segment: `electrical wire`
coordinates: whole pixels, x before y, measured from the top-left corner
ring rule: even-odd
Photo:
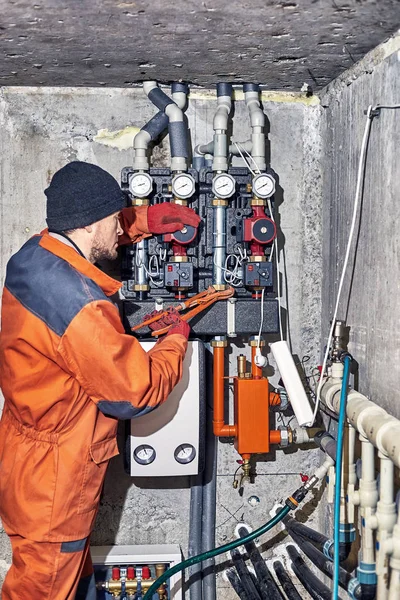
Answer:
[[[257,350],[256,352],[259,356],[261,353],[261,335],[263,326],[264,318],[264,302],[265,288],[263,288],[262,291],[261,295],[260,322],[260,326],[257,341]]]
[[[282,322],[282,305],[281,300],[280,277],[280,271],[279,254],[278,250],[277,235],[274,240],[273,248],[275,247],[276,260],[277,280],[277,295],[279,311],[279,323],[280,337],[281,341],[284,341]],[[275,220],[273,215],[271,199],[268,197],[267,201],[271,219],[275,225]],[[270,255],[270,260],[272,260],[272,251]]]
[[[349,236],[340,280],[334,312],[330,329],[319,382],[317,390],[317,394],[313,417],[313,420],[310,426],[314,424],[317,413],[319,408],[321,391],[324,381],[325,373],[336,321],[344,281],[349,259],[356,223],[358,208],[362,194],[363,182],[363,176],[365,171],[368,142],[372,121],[374,117],[372,105],[368,107],[367,118],[361,148],[357,179],[353,213]]]
[[[344,359],[344,368],[340,399],[339,419],[338,426],[335,477],[334,500],[334,555],[333,578],[333,585],[332,600],[337,600],[339,597],[339,564],[340,560],[339,551],[340,525],[340,512],[341,490],[342,467],[343,447],[344,431],[345,427],[347,398],[351,363],[352,361],[351,357],[347,355]]]
[[[159,266],[158,259],[156,255],[152,255],[149,260],[149,268],[146,267],[140,256],[138,251],[136,251],[135,263],[138,268],[143,268],[145,272],[152,284],[156,287],[161,287],[164,285],[163,281],[158,282],[154,280],[154,277],[159,274]],[[153,258],[156,266],[156,273],[151,273],[151,264]]]

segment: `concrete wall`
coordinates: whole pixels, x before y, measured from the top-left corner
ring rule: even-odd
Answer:
[[[400,129],[400,110],[384,110],[372,123],[366,167],[363,201],[358,215],[357,228],[340,307],[339,318],[345,318],[350,328],[351,350],[360,365],[360,390],[396,417],[400,417],[400,391],[399,387],[400,363],[400,259],[397,228],[400,216],[400,158],[399,151]],[[324,205],[324,260],[323,331],[326,336],[336,297],[338,283],[341,273],[353,209],[360,149],[366,121],[365,111],[369,105],[400,104],[400,35],[375,49],[350,71],[327,87],[322,95],[324,139],[323,169],[325,182]]]
[[[68,161],[76,159],[94,162],[107,169],[118,179],[121,167],[132,164],[131,142],[137,126],[141,126],[156,112],[140,90],[43,88],[2,88],[0,96],[0,162],[1,176],[0,273],[3,280],[7,260],[31,235],[45,227],[45,198],[43,192],[54,172]],[[300,357],[310,356],[309,364],[316,364],[319,355],[321,282],[321,193],[319,116],[320,108],[316,99],[308,100],[301,95],[268,93],[264,97],[264,108],[270,122],[269,148],[272,166],[279,175],[278,199],[281,229],[280,245],[285,247],[287,288],[285,306],[289,308],[290,335],[294,353]],[[94,544],[180,543],[186,553],[189,509],[189,481],[179,479],[133,480],[124,474],[120,456],[111,462],[106,482],[104,497],[92,540]],[[318,458],[315,451],[294,450],[272,453],[259,462],[256,484],[246,487],[243,498],[231,487],[238,457],[231,445],[219,444],[217,542],[222,543],[230,539],[237,521],[242,519],[255,528],[269,519],[269,508],[299,485],[299,473],[311,471]],[[188,112],[193,144],[209,141],[212,135],[212,119],[215,106],[214,94],[204,91],[194,91]],[[235,104],[234,139],[243,142],[249,135],[248,116],[242,100]],[[10,558],[8,542],[4,533],[0,538],[0,566],[5,570]],[[168,145],[165,141],[153,154],[159,166],[167,164]],[[307,504],[307,512],[313,513],[318,499],[318,495]],[[259,496],[260,502],[255,508],[247,502],[251,495]],[[226,600],[235,596],[227,589],[219,594]],[[232,365],[236,364],[237,348],[230,355]],[[275,533],[274,541],[282,541],[282,534]],[[266,372],[273,375],[273,365]],[[219,586],[226,586],[219,576]]]

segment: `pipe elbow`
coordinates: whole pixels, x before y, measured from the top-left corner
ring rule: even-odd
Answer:
[[[134,150],[147,150],[152,137],[150,135],[147,131],[141,130],[136,134],[136,135],[134,139],[133,146]]]
[[[228,127],[228,119],[230,111],[230,107],[225,104],[220,104],[218,107],[213,120],[213,130],[222,130],[226,131]]]
[[[147,97],[149,94],[153,89],[158,88],[158,85],[156,81],[146,81],[148,82],[143,82],[143,87],[144,93],[145,93]]]
[[[183,122],[184,120],[183,113],[182,109],[178,107],[176,103],[171,103],[166,106],[165,111],[166,115],[168,116],[170,123],[177,122]]]

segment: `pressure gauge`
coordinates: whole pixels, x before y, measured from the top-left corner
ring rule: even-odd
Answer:
[[[154,461],[156,457],[156,451],[152,446],[145,444],[136,447],[133,454],[136,462],[141,465],[146,465],[150,464]]]
[[[181,464],[188,464],[193,461],[196,455],[196,450],[191,444],[187,443],[183,443],[178,446],[174,452],[174,456],[176,461]]]
[[[253,191],[257,197],[264,199],[271,197],[275,191],[275,179],[270,174],[266,173],[262,173],[255,176],[252,183]]]
[[[152,177],[148,173],[144,172],[135,172],[131,177],[129,183],[129,187],[131,194],[135,197],[140,198],[144,198],[148,197],[152,190],[153,184]]]
[[[194,194],[195,190],[195,180],[190,174],[186,173],[182,173],[175,176],[172,181],[172,190],[173,194],[179,198],[186,199],[190,197]]]
[[[234,194],[235,190],[235,182],[234,178],[230,175],[226,173],[220,173],[215,176],[212,183],[212,191],[214,195],[218,198],[226,199],[230,197]]]

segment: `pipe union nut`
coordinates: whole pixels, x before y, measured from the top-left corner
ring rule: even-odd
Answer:
[[[283,448],[288,446],[289,444],[289,431],[287,427],[281,427],[283,426],[277,428],[280,432],[281,436],[281,440],[279,445]]]

